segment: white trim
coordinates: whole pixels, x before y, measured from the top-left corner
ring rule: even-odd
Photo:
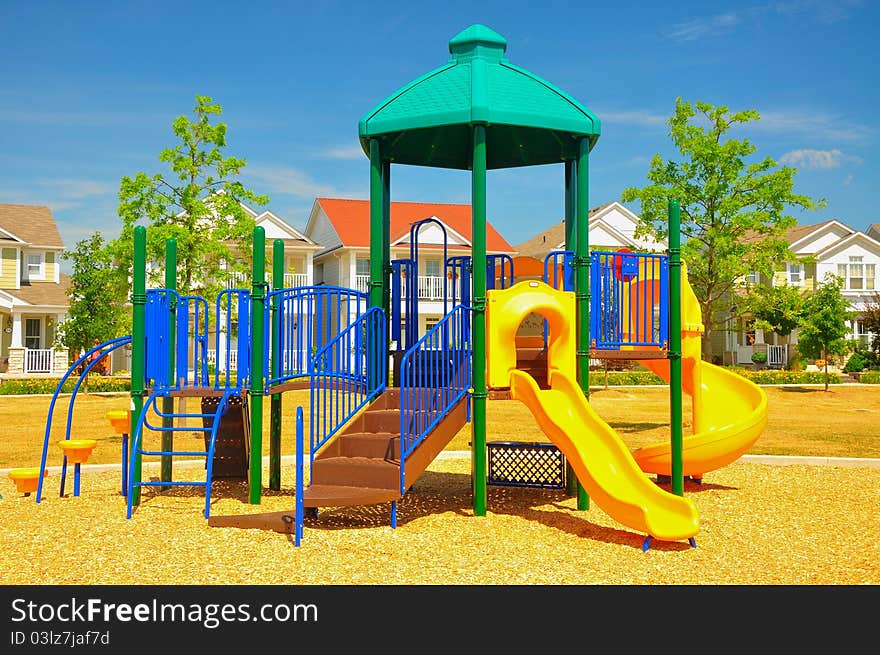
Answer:
[[[301,239],[307,242],[308,246],[314,246],[318,245],[310,238],[279,217],[269,210],[265,210],[254,218],[255,221],[258,225],[262,219],[266,219],[290,234],[292,239]]]
[[[831,219],[828,223],[822,224],[799,239],[788,246],[793,251],[797,245],[811,237],[813,237],[823,233],[835,225],[841,227],[851,233],[856,231],[835,219]]]
[[[33,280],[42,281],[46,280],[46,255],[45,251],[27,250],[29,251],[23,251],[28,281]],[[39,257],[40,259],[38,276],[33,276],[30,270],[31,264],[29,260],[31,257]]]
[[[26,244],[27,242],[11,232],[4,228],[0,226],[0,232],[6,235],[12,239],[19,242],[19,243]]]
[[[871,245],[880,255],[880,242],[860,231],[856,231],[851,234],[826,247],[826,248],[814,254],[815,258],[821,256],[826,257],[833,254],[834,250],[849,244],[852,241],[863,240],[868,242],[868,245]]]

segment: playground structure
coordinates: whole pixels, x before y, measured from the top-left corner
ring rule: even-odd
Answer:
[[[643,548],[653,539],[693,541],[700,525],[694,504],[682,494],[684,475],[700,480],[704,474],[735,461],[759,437],[766,423],[766,397],[755,384],[701,360],[699,344],[703,328],[697,303],[679,255],[678,205],[670,201],[669,254],[588,251],[588,160],[600,132],[598,118],[567,94],[506,61],[504,38],[482,25],[471,26],[450,41],[451,62],[397,91],[360,120],[360,141],[370,160],[370,292],[327,286],[283,288],[283,242],[274,242],[271,283],[266,282],[264,231],[255,228],[251,288],[223,290],[212,305],[204,298],[176,293],[176,244],[167,242],[165,288],[146,289],[146,230],[135,228],[132,335],[96,346],[75,363],[59,385],[88,360],[68,404],[67,441],[74,400],[84,375],[114,348],[132,345],[131,440],[122,464],[128,517],[141,500],[141,487],[204,486],[205,516],[211,526],[262,527],[289,533],[293,521],[298,545],[306,510],[391,502],[391,525],[397,525],[397,503],[466,422],[472,422],[473,508],[477,516],[487,513],[486,403],[490,397],[514,398],[527,406],[548,438],[561,449],[577,480],[578,509],[588,509],[590,497],[619,523],[647,534]],[[390,163],[472,170],[472,254],[448,258],[444,237],[443,258],[451,287],[440,322],[419,337],[415,320],[400,320],[419,313],[414,271],[418,270],[419,229],[437,219],[427,218],[410,226],[410,258],[390,261]],[[541,261],[486,254],[486,179],[487,169],[564,162],[566,247]],[[671,440],[631,452],[589,404],[589,359],[628,359],[642,364],[670,382]],[[297,417],[295,512],[240,516],[211,516],[211,483],[216,476],[247,479],[250,504],[261,502],[263,397],[270,396],[269,488],[281,490],[281,393],[309,388],[310,443],[306,452],[301,410]],[[187,482],[172,479],[174,457],[205,457],[205,481]],[[174,450],[174,433],[198,430],[206,436],[204,450]],[[141,469],[144,456],[162,458],[161,480],[143,481]],[[682,435],[682,392],[693,396],[693,435]],[[40,501],[56,392],[49,409],[37,494]],[[539,315],[546,326],[541,334],[521,335],[521,326],[528,315]],[[210,335],[227,360],[212,372],[206,359]],[[671,492],[649,480],[648,473],[670,477]],[[147,432],[162,434],[159,449],[146,447]],[[454,81],[462,96],[436,92]],[[182,401],[199,398],[199,411],[186,411]],[[309,458],[310,486],[302,484],[306,453]],[[238,355],[235,376],[230,367],[232,350]]]

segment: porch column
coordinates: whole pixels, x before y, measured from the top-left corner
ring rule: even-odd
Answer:
[[[12,334],[10,348],[19,348],[23,347],[22,336],[23,336],[22,329],[22,316],[18,313],[13,313],[13,319]]]
[[[314,253],[310,251],[306,255],[306,259],[305,272],[307,276],[307,286],[314,286],[314,265],[313,261],[314,257]]]

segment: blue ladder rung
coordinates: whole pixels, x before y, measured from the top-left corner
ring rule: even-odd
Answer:
[[[145,451],[139,449],[138,452],[143,455],[160,456],[207,456],[209,452],[203,451]]]
[[[143,425],[152,431],[165,432],[176,432],[174,431],[189,432],[198,431],[209,432],[214,428],[210,427],[162,427],[154,426],[144,421]]]

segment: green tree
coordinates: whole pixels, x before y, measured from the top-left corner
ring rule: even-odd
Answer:
[[[121,269],[127,276],[131,273],[134,227],[139,224],[148,226],[147,258],[153,262],[164,262],[165,243],[170,237],[177,240],[178,290],[182,295],[199,293],[209,298],[215,296],[234,272],[247,272],[254,222],[241,206],[241,200],[264,206],[269,198],[249,190],[237,179],[246,163],[245,159],[224,155],[223,150],[227,145],[227,124],[220,122],[212,123],[212,118],[222,114],[222,108],[208,96],[197,96],[192,119],[183,114],[173,121],[172,129],[180,143],[160,151],[159,160],[167,165],[168,171],[151,175],[139,171],[134,177],[123,176],[120,185],[118,211],[123,223],[122,231],[112,248]],[[149,283],[161,283],[161,265]]]
[[[58,326],[57,339],[73,353],[81,353],[92,347],[95,339],[102,342],[129,333],[129,312],[126,308],[127,289],[117,272],[111,253],[101,233],[96,230],[92,235],[77,242],[75,248],[62,254],[61,258],[72,263],[71,283],[68,293],[70,304],[67,318]]]
[[[855,312],[848,310],[848,304],[841,294],[842,284],[841,279],[830,274],[816,291],[809,295],[804,302],[803,321],[798,333],[798,351],[808,358],[820,358],[824,360],[825,382],[825,390],[828,391],[828,354],[845,354],[848,346],[845,337],[847,333],[846,321],[854,317]]]
[[[776,263],[789,258],[788,245],[783,236],[798,221],[786,212],[790,206],[810,210],[825,207],[825,199],[817,201],[793,191],[796,169],[778,165],[771,157],[747,162],[757,149],[748,139],[737,140],[725,137],[731,128],[761,119],[757,110],[730,111],[727,106],[715,106],[702,102],[690,103],[677,97],[674,113],[667,122],[671,139],[681,155],[681,161],[665,161],[658,153],[653,156],[647,176],[650,184],[641,188],[631,187],[623,190],[623,202],[639,201],[641,206],[638,235],[649,235],[660,240],[668,239],[667,209],[668,199],[678,199],[681,209],[682,257],[687,263],[689,279],[700,303],[704,326],[703,351],[706,358],[711,359],[711,332],[721,326],[716,317],[725,316],[734,299],[733,290],[740,280],[754,270],[770,276]]]
[[[872,333],[872,337],[870,345],[870,349],[873,354],[876,361],[880,361],[880,292],[875,291],[871,300],[867,302],[865,308],[862,313],[863,326],[866,331]]]
[[[767,331],[772,331],[788,340],[792,332],[800,326],[803,320],[804,302],[804,297],[799,289],[786,284],[778,286],[757,285],[750,288],[742,307],[755,317],[755,327]]]

